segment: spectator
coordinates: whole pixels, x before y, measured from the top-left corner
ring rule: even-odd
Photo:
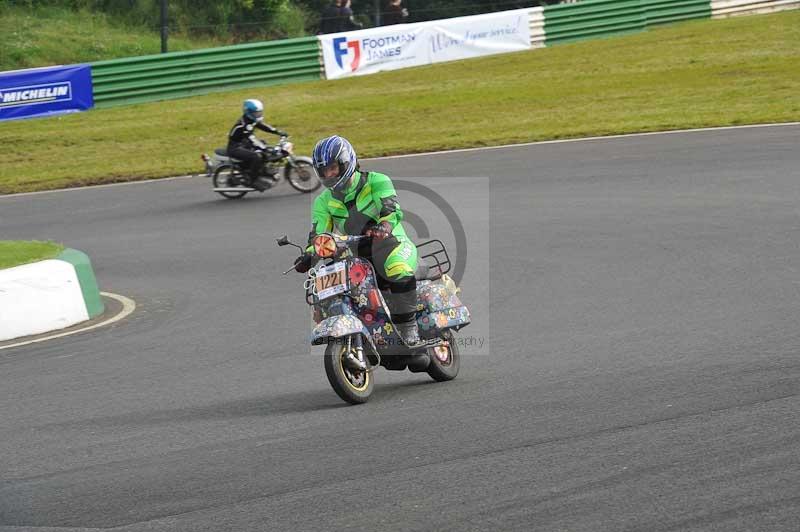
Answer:
[[[319,34],[335,33],[341,31],[341,23],[340,14],[342,7],[342,0],[331,0],[333,1],[324,8],[321,17]]]
[[[402,0],[389,0],[385,7],[385,11],[383,14],[383,25],[387,26],[388,25],[400,24],[405,23],[408,17],[408,10],[401,6]]]
[[[344,0],[344,3],[340,10],[340,17],[341,25],[339,31],[349,31],[362,29],[363,25],[353,19],[353,12],[351,8],[351,0]]]

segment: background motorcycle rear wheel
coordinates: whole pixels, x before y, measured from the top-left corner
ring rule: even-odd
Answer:
[[[231,184],[232,178],[241,178],[241,173],[236,169],[227,165],[222,165],[214,172],[213,179],[213,188],[227,188],[232,186]],[[238,199],[246,195],[248,191],[238,192],[220,192],[217,193],[228,199]]]
[[[371,395],[374,383],[372,372],[368,371],[358,372],[353,372],[345,368],[343,364],[343,359],[348,346],[340,338],[336,341],[330,342],[327,346],[324,357],[324,365],[327,377],[332,387],[339,397],[348,403],[355,404],[365,403]]]
[[[455,379],[460,369],[460,354],[458,346],[453,333],[451,330],[446,330],[442,335],[444,339],[448,342],[447,351],[445,352],[442,347],[434,347],[427,349],[431,360],[426,372],[435,380],[439,382],[447,381]]]

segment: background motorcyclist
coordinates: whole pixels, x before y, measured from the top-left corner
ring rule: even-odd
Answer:
[[[264,107],[262,101],[255,99],[248,99],[243,102],[243,114],[237,121],[229,132],[227,150],[229,156],[241,160],[253,187],[261,191],[269,187],[272,183],[259,178],[263,166],[264,156],[268,156],[269,152],[258,148],[264,143],[254,136],[255,129],[282,136],[287,136],[284,132],[264,123],[263,114]]]
[[[336,230],[343,234],[357,235],[364,234],[374,237],[358,249],[358,255],[370,259],[378,277],[379,287],[390,290],[391,294],[387,301],[392,318],[404,343],[410,346],[421,345],[416,320],[416,288],[417,248],[408,237],[402,225],[403,214],[398,203],[394,186],[390,178],[382,173],[360,171],[353,146],[344,137],[332,136],[320,140],[314,148],[313,163],[322,183],[326,187],[315,200],[312,210],[312,228],[309,238],[310,242],[316,234]],[[298,272],[306,272],[313,264],[315,258],[307,252],[296,260],[295,267]]]

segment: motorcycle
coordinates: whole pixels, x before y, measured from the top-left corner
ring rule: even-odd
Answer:
[[[307,193],[315,191],[321,184],[314,168],[311,158],[293,155],[294,146],[286,136],[281,136],[277,145],[271,147],[259,139],[255,139],[254,148],[262,155],[263,163],[260,176],[266,186],[265,191],[276,185],[280,180],[281,173],[291,186],[300,192]],[[228,199],[239,199],[247,194],[259,190],[251,186],[249,175],[241,168],[242,161],[228,156],[226,148],[216,148],[212,157],[205,153],[200,156],[205,164],[206,176],[212,178],[213,190]]]
[[[456,378],[460,367],[460,353],[454,333],[470,323],[470,314],[459,298],[460,290],[449,276],[450,260],[441,240],[430,240],[417,246],[420,263],[417,273],[417,321],[422,344],[408,347],[399,335],[378,284],[378,278],[371,262],[354,254],[353,249],[370,236],[352,236],[323,233],[314,237],[312,242],[315,257],[322,260],[322,264],[309,270],[304,285],[307,303],[311,306],[315,326],[311,335],[311,345],[327,344],[324,357],[324,367],[329,383],[340,398],[351,404],[365,403],[371,396],[374,384],[373,372],[379,366],[396,371],[425,372],[436,381],[447,381]],[[408,366],[412,355],[428,352],[430,362],[426,368]],[[304,252],[304,248],[292,242],[285,235],[276,240],[279,246],[292,245]],[[294,267],[282,273],[288,274]]]

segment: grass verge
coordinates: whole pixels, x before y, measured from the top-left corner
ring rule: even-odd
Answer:
[[[53,242],[29,241],[0,241],[0,269],[4,269],[48,259],[56,257],[64,250],[64,246]]]
[[[690,22],[623,37],[588,41],[545,49],[403,70],[344,80],[314,82],[216,94],[180,100],[100,110],[58,118],[12,122],[0,124],[0,141],[6,150],[0,172],[0,194],[194,173],[202,170],[198,154],[223,144],[245,97],[258,97],[265,100],[267,121],[292,133],[299,150],[307,153],[318,138],[336,132],[351,139],[361,157],[562,138],[699,127],[800,120],[800,10],[767,15]]]

